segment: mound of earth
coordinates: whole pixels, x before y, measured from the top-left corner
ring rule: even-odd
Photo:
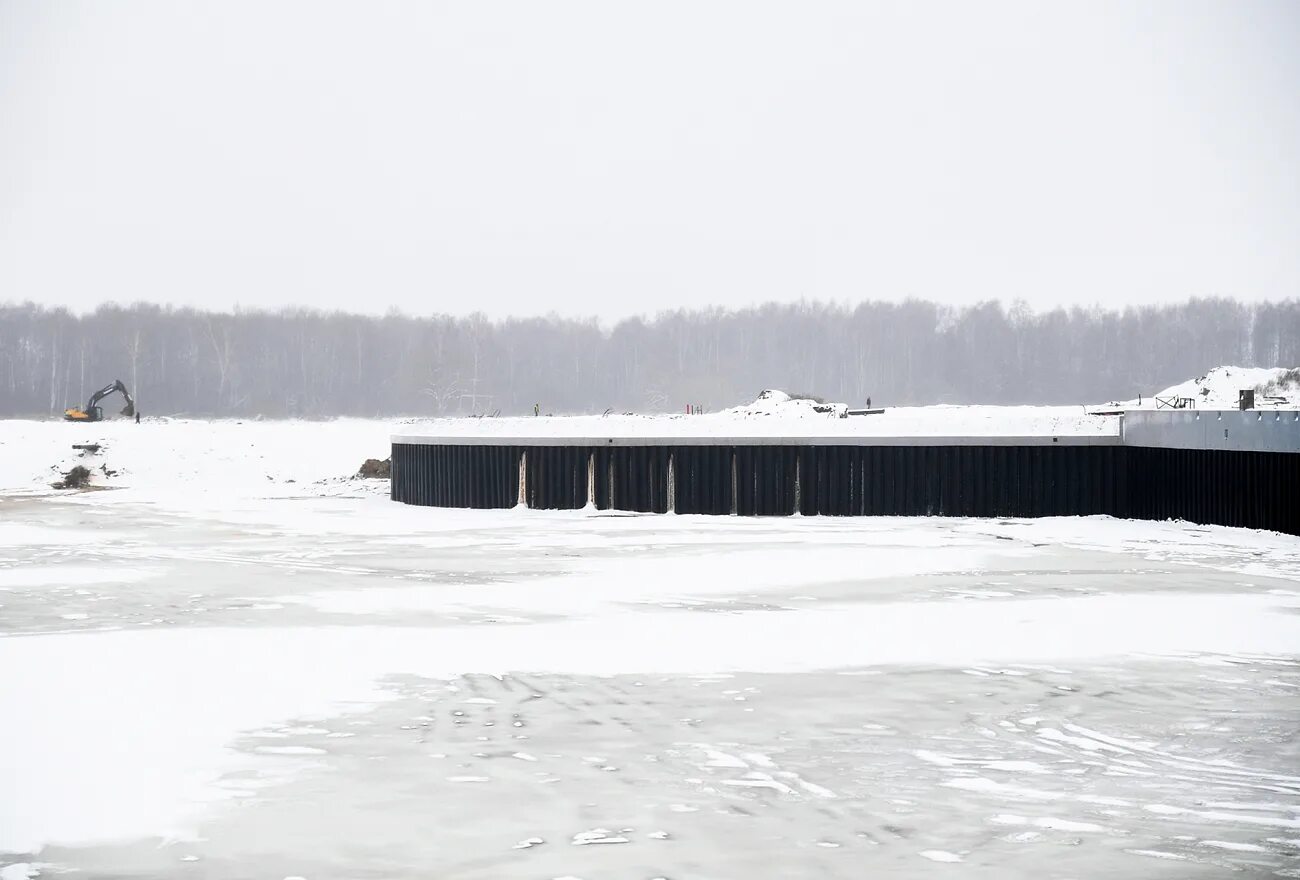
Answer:
[[[368,479],[387,479],[391,478],[391,459],[380,460],[371,458],[366,460],[357,473],[357,477]]]
[[[91,473],[85,466],[77,465],[65,473],[63,479],[53,484],[53,488],[60,489],[81,489],[85,488],[89,485]]]

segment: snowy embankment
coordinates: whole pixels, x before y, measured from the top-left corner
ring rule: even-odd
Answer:
[[[1239,404],[1239,392],[1252,389],[1255,393],[1255,409],[1272,408],[1291,409],[1300,408],[1300,368],[1255,368],[1232,366],[1220,366],[1212,369],[1202,376],[1179,383],[1148,396],[1118,403],[1125,408],[1153,409],[1167,404],[1161,402],[1180,398],[1192,400],[1197,409],[1236,409]]]

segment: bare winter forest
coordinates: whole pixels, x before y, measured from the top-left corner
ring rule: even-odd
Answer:
[[[45,416],[84,402],[90,392],[117,377],[127,383],[146,415],[306,417],[526,413],[537,403],[543,412],[677,411],[692,403],[715,409],[751,399],[762,388],[777,387],[855,403],[870,397],[878,404],[1095,402],[1136,396],[1203,373],[1213,365],[1294,366],[1300,363],[1300,300],[1251,305],[1224,299],[1193,299],[1181,304],[1110,311],[1080,308],[1042,312],[992,302],[956,309],[927,301],[867,302],[854,307],[820,303],[669,312],[604,327],[592,319],[378,316],[301,311],[217,313],[146,305],[106,306],[83,316],[31,304],[0,306],[0,417]]]

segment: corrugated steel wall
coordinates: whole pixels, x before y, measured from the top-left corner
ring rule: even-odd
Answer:
[[[393,500],[425,506],[479,508],[506,508],[516,506],[519,496],[519,465],[521,446],[449,446],[393,444],[390,496]]]
[[[574,509],[593,503],[597,508],[633,511],[754,515],[830,515],[1051,516],[1101,514],[1144,519],[1180,518],[1198,522],[1264,528],[1300,534],[1300,454],[1163,449],[1116,446],[621,446],[617,447],[393,445],[392,499],[427,506],[495,508],[514,507],[519,501],[521,463],[526,504],[531,508]]]
[[[1128,447],[1130,479],[1126,516],[1145,519],[1179,518],[1197,522],[1273,530],[1300,535],[1300,454],[1271,452],[1169,449]]]

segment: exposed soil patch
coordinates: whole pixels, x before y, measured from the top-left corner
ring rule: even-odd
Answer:
[[[77,465],[65,473],[63,479],[53,484],[53,488],[60,489],[82,489],[88,487],[91,475],[91,471],[82,465]]]
[[[379,459],[367,459],[360,468],[356,476],[360,478],[373,479],[387,479],[391,478],[391,459],[377,460]]]

